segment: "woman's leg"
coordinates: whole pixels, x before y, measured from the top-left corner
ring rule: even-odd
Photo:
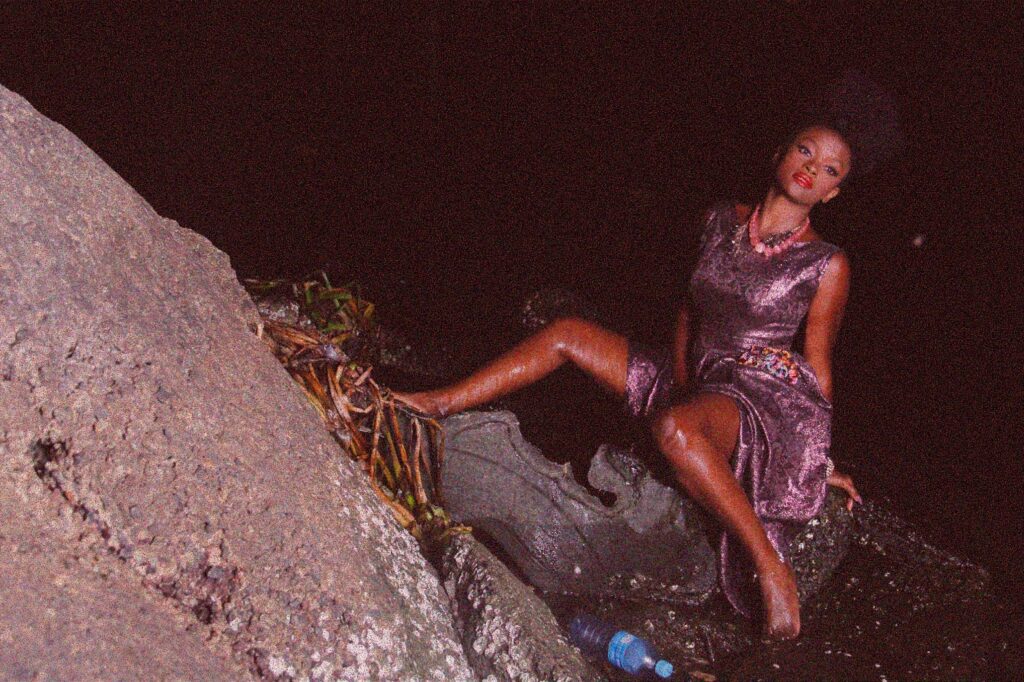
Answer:
[[[563,318],[555,321],[465,379],[452,385],[431,391],[414,393],[394,393],[399,399],[428,414],[442,416],[462,411],[493,400],[537,381],[568,361],[576,365],[606,388],[619,395],[625,392],[628,345],[625,337],[607,330],[593,323],[577,318]]]
[[[769,540],[746,495],[729,466],[729,459],[737,441],[740,421],[739,409],[731,397],[719,394],[704,393],[697,395],[689,402],[672,407],[659,414],[652,425],[654,435],[661,450],[672,465],[678,480],[689,495],[718,518],[728,532],[732,533],[747,549],[756,567],[764,606],[766,633],[774,638],[793,638],[799,633],[799,604],[795,579],[792,569],[782,561]]]

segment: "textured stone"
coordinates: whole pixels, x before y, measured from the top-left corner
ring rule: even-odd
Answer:
[[[6,680],[94,680],[137,679],[141,670],[151,679],[237,679],[247,677],[244,667],[233,661],[228,647],[204,642],[191,617],[159,594],[139,588],[139,576],[127,565],[105,550],[104,542],[68,504],[60,494],[42,485],[31,467],[0,467],[0,568],[0,677]],[[0,382],[0,403],[6,407],[5,416],[26,425],[44,425],[42,416],[24,409],[28,402],[27,389],[6,381]]]
[[[847,556],[855,536],[854,516],[845,507],[847,499],[846,493],[830,488],[824,507],[817,517],[811,520],[793,541],[790,548],[790,559],[796,575],[801,602],[806,602],[820,591],[832,578],[835,572]]]
[[[447,506],[453,517],[493,537],[530,582],[544,590],[613,595],[626,591],[636,598],[651,597],[674,603],[695,604],[706,600],[716,588],[715,559],[702,523],[703,512],[675,490],[659,483],[629,452],[606,445],[599,449],[592,461],[587,480],[594,488],[615,494],[615,504],[609,508],[574,481],[567,467],[556,465],[523,439],[515,416],[508,412],[462,413],[446,420],[446,456],[442,476]],[[806,601],[827,582],[848,551],[853,533],[851,516],[843,507],[844,497],[831,494],[821,515],[813,520],[794,541],[792,557],[802,600]]]
[[[519,312],[519,322],[524,330],[532,333],[559,318],[575,317],[593,320],[598,320],[598,315],[593,305],[587,301],[576,291],[564,289],[544,289],[531,293],[521,306]]]
[[[161,216],[72,134],[40,115],[21,98],[0,87],[0,387],[0,499],[3,509],[23,508],[0,533],[0,571],[5,601],[38,589],[38,599],[19,602],[24,622],[43,623],[62,612],[61,628],[22,630],[19,652],[45,652],[38,669],[63,667],[62,679],[105,677],[89,658],[70,655],[89,645],[122,661],[114,677],[151,677],[150,661],[196,661],[182,676],[195,679],[226,677],[215,672],[241,665],[257,676],[288,678],[471,680],[437,575],[367,486],[363,472],[343,457],[298,388],[254,333],[259,318],[223,255],[202,237]],[[119,624],[102,608],[104,589],[112,604],[125,607]],[[17,626],[17,614],[0,610],[0,632]],[[144,635],[158,629],[167,635],[147,641]],[[101,626],[88,625],[94,611]]]
[[[458,534],[450,543],[443,558],[442,573],[469,660],[474,670],[481,678],[489,680],[533,682],[586,682],[602,679],[583,659],[578,650],[567,643],[548,607],[487,549],[470,535]]]
[[[626,452],[605,445],[594,457],[587,479],[594,487],[615,494],[615,504],[609,508],[574,481],[568,467],[555,464],[522,438],[516,417],[510,412],[462,413],[445,420],[446,452],[442,478],[447,507],[453,517],[482,531],[499,543],[531,583],[543,589],[593,594],[615,594],[624,589],[637,589],[650,596],[681,603],[698,603],[707,597],[715,586],[714,558],[693,503],[655,480],[641,464]]]

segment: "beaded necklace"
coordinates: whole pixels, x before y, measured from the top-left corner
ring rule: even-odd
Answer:
[[[751,214],[748,223],[747,229],[749,236],[749,241],[754,251],[768,258],[782,253],[795,243],[810,227],[809,215],[799,226],[777,234],[770,235],[761,240],[760,235],[760,205],[758,205]]]

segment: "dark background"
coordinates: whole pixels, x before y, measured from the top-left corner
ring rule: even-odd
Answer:
[[[836,356],[835,456],[869,496],[886,498],[937,542],[986,565],[1013,595],[1022,577],[1021,316],[1021,103],[1024,99],[1020,11],[997,3],[806,2],[690,5],[462,4],[405,4],[382,10],[373,3],[206,3],[200,8],[172,3],[0,2],[0,81],[84,140],[162,213],[205,235],[230,255],[240,276],[300,276],[323,267],[339,281],[356,280],[409,333],[476,359],[502,348],[510,314],[528,291],[541,287],[569,287],[584,293],[617,331],[664,340],[694,257],[696,218],[714,198],[757,195],[773,147],[800,103],[852,65],[889,90],[899,103],[906,142],[889,164],[826,207],[814,221],[820,232],[846,249],[854,265],[854,288]],[[585,428],[601,415],[579,405]]]

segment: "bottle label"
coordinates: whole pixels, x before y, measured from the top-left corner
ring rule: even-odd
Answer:
[[[618,667],[623,668],[624,662],[624,658],[627,648],[636,640],[635,636],[625,631],[619,631],[610,639],[608,647],[608,658],[609,662]]]

